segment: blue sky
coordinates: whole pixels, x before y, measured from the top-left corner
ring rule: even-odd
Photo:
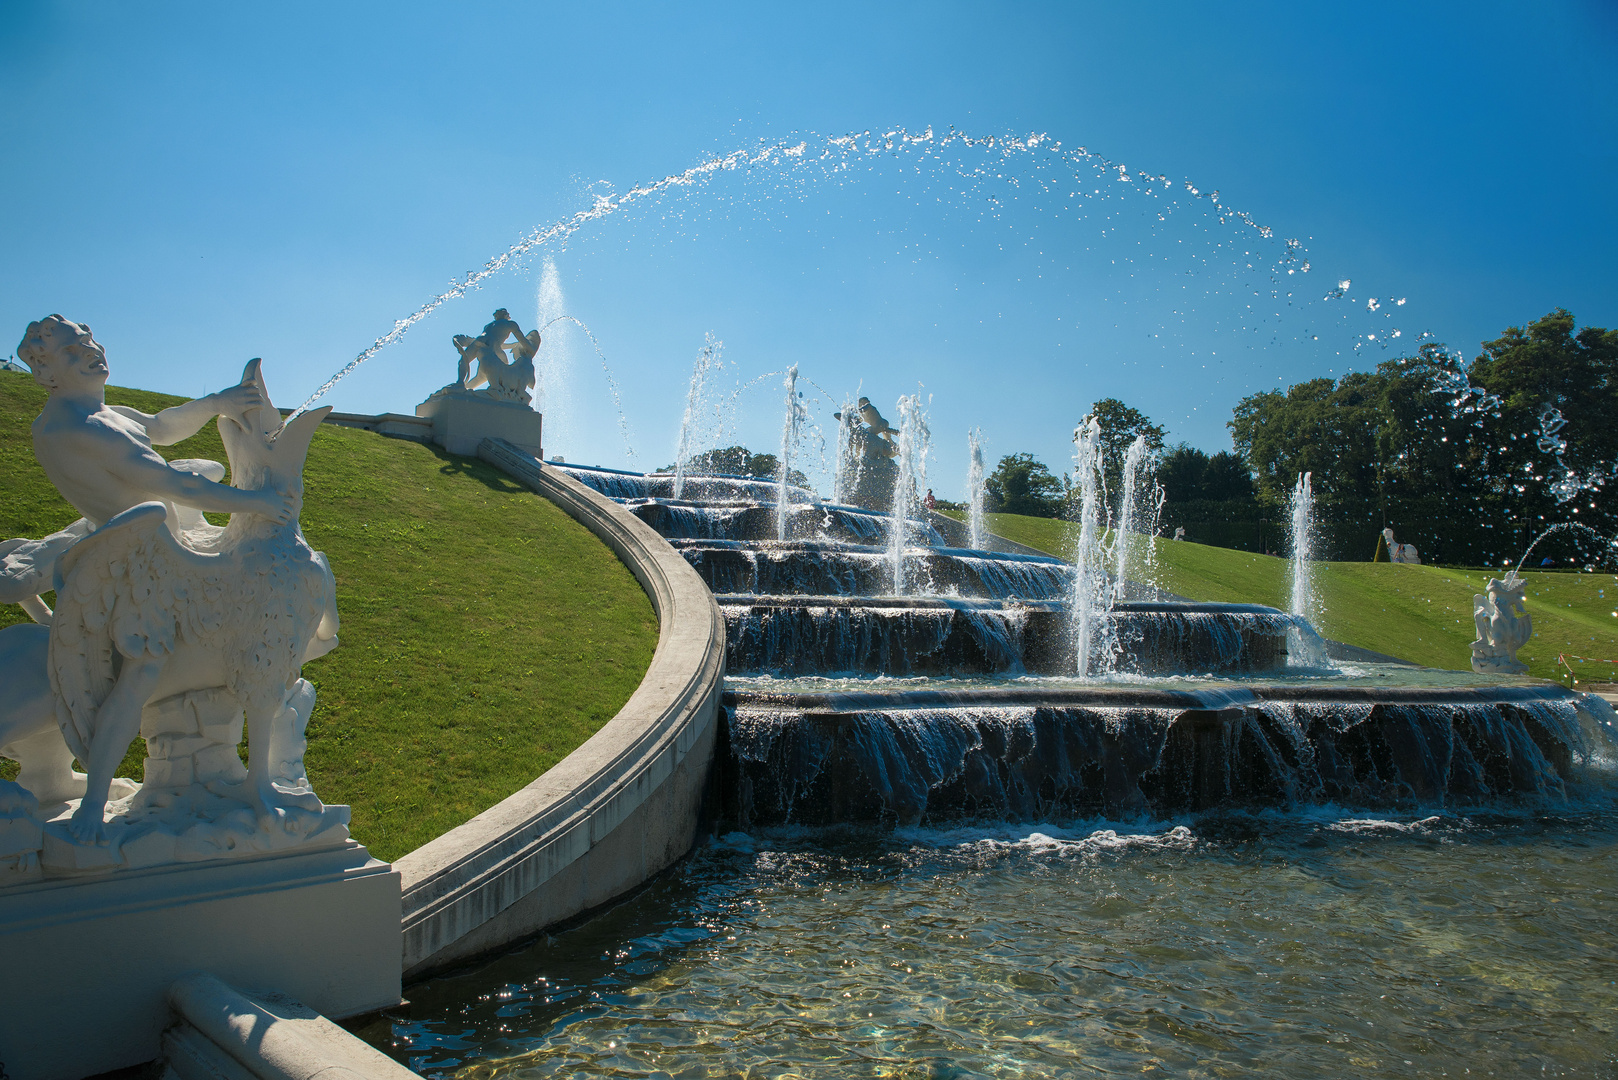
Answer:
[[[29,320],[55,310],[94,326],[120,383],[195,395],[233,381],[245,359],[261,355],[277,401],[295,405],[393,325],[524,236],[618,194],[739,149],[805,146],[642,199],[522,258],[427,316],[339,384],[325,401],[347,411],[407,411],[454,374],[450,334],[477,331],[498,305],[533,326],[548,255],[562,310],[590,326],[619,391],[622,425],[594,346],[567,323],[547,337],[547,449],[577,460],[652,468],[672,461],[692,363],[709,332],[724,342],[723,397],[742,382],[727,440],[778,450],[781,369],[798,364],[818,423],[856,387],[889,412],[902,392],[930,397],[934,487],[953,496],[964,486],[966,429],[981,425],[990,456],[1026,450],[1064,470],[1073,427],[1096,398],[1120,396],[1196,446],[1225,448],[1230,407],[1245,393],[1377,363],[1430,334],[1472,356],[1479,341],[1564,305],[1584,324],[1618,325],[1618,218],[1611,181],[1618,163],[1618,10],[1612,3],[1359,5],[814,4],[809,6],[0,3],[0,323],[16,340]],[[828,147],[827,137],[933,129],[933,140],[900,150]],[[815,472],[814,432],[799,451]],[[1030,150],[1002,139],[1047,136]]]

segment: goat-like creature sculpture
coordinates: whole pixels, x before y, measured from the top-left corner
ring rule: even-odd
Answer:
[[[67,551],[58,565],[58,601],[51,624],[50,673],[63,735],[88,772],[87,794],[74,816],[73,832],[83,840],[99,837],[103,807],[96,801],[138,729],[146,702],[186,691],[224,686],[246,713],[249,773],[238,789],[267,825],[279,808],[321,809],[314,792],[276,787],[270,758],[272,725],[295,689],[302,663],[336,646],[335,582],[323,555],[310,549],[295,519],[285,523],[250,513],[236,513],[202,551],[181,544],[170,530],[166,506],[149,501],[119,514]],[[329,408],[305,413],[279,431],[263,423],[268,406],[237,419],[221,416],[220,423],[235,486],[302,493],[301,471],[313,434]],[[243,381],[259,379],[255,361]]]
[[[19,779],[37,784],[42,805],[83,795],[70,820],[48,826],[44,852],[69,866],[134,865],[283,847],[319,831],[330,841],[346,835],[346,808],[324,808],[301,772],[302,730],[313,704],[313,688],[299,677],[301,664],[337,646],[334,579],[323,556],[309,547],[297,522],[308,445],[328,409],[307,412],[283,427],[264,389],[258,361],[249,362],[240,385],[152,416],[104,403],[105,354],[86,326],[53,316],[31,325],[19,351],[51,394],[33,429],[36,454],[50,479],[84,518],[53,538],[0,544],[0,596],[23,605],[41,626],[7,628],[0,675],[27,692],[0,703],[0,744],[24,765]],[[225,467],[210,461],[165,462],[151,447],[185,438],[215,414],[231,464],[232,486],[220,484]],[[137,732],[147,737],[149,756],[142,790],[105,820],[114,772]],[[244,714],[249,737],[248,768],[236,758]],[[34,594],[53,586],[58,596],[54,613]],[[229,512],[227,527],[207,523],[202,511]],[[72,852],[110,843],[114,850],[100,856]],[[87,776],[70,771],[72,755],[85,765]],[[64,747],[46,747],[51,728]]]

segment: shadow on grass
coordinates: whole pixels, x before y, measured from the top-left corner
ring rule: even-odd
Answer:
[[[503,493],[520,493],[529,490],[524,486],[512,480],[505,474],[481,459],[450,454],[438,446],[429,444],[428,449],[443,463],[438,472],[446,477],[463,476],[478,481],[488,488]]]

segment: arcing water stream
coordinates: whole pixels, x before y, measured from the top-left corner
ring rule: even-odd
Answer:
[[[828,137],[812,135],[764,142],[709,158],[692,167],[618,193],[596,195],[591,206],[561,220],[534,229],[404,317],[319,386],[295,411],[302,412],[358,367],[395,342],[446,302],[462,297],[533,252],[560,248],[587,226],[670,195],[690,191],[721,176],[756,177],[765,188],[781,188],[800,194],[806,185],[823,181],[841,182],[854,168],[893,160],[926,185],[943,184],[951,201],[979,217],[997,218],[1018,201],[1036,198],[1060,215],[1083,219],[1081,204],[1114,202],[1129,194],[1141,199],[1155,222],[1163,222],[1188,205],[1203,208],[1222,236],[1189,258],[1205,268],[1212,261],[1228,266],[1242,280],[1253,278],[1267,305],[1283,310],[1289,301],[1288,278],[1310,270],[1299,241],[1280,239],[1248,215],[1221,202],[1219,193],[1125,166],[1081,147],[1068,147],[1041,133],[1022,137],[976,136],[953,130],[938,134],[930,127],[918,133],[900,129]]]
[[[628,418],[623,406],[622,397],[616,380],[608,363],[599,341],[587,325],[573,315],[561,314],[548,321],[542,329],[547,330],[556,323],[566,321],[575,325],[590,341],[600,362],[610,395],[617,413],[619,427],[624,443],[626,456],[632,460],[636,457],[632,442]]]
[[[1618,539],[1611,538],[1588,526],[1577,522],[1563,522],[1551,526],[1536,536],[1527,547],[1511,572],[1514,576],[1519,574],[1523,565],[1542,539],[1557,532],[1570,531],[1582,532],[1595,539],[1605,555],[1608,559],[1618,558]],[[1591,569],[1597,560],[1592,560],[1587,569]]]
[[[739,199],[755,214],[805,198],[816,184],[832,187],[892,170],[900,198],[949,208],[965,221],[1003,223],[1031,261],[1017,279],[1036,281],[1068,274],[1079,247],[1129,280],[1155,263],[1166,273],[1133,300],[1120,295],[1116,299],[1153,306],[1131,320],[1150,339],[1184,351],[1187,319],[1200,322],[1207,333],[1237,334],[1251,366],[1265,349],[1284,345],[1289,369],[1307,352],[1322,366],[1363,349],[1408,348],[1434,339],[1431,333],[1397,325],[1408,314],[1405,298],[1358,294],[1345,278],[1319,296],[1301,288],[1311,265],[1300,240],[1285,238],[1223,201],[1219,191],[1126,165],[1037,132],[1023,137],[977,136],[953,129],[938,133],[929,127],[917,133],[901,128],[833,136],[798,134],[711,156],[695,165],[622,192],[595,195],[588,208],[533,230],[406,316],[325,382],[296,411],[301,412],[373,355],[402,338],[414,324],[531,254],[555,251],[593,224],[639,209],[661,206],[665,217],[684,218],[698,207],[673,207],[663,200],[701,191],[708,203],[724,207]],[[1537,436],[1541,451],[1554,457],[1547,480],[1559,500],[1604,486],[1610,466],[1595,465],[1581,474],[1564,460],[1568,444],[1554,401],[1542,407]],[[1459,362],[1437,373],[1456,410],[1483,417],[1498,410],[1499,400],[1468,382]],[[1201,366],[1213,380],[1232,348],[1204,334]],[[627,442],[627,418],[614,383],[611,388]],[[923,250],[907,240],[895,254]],[[720,178],[734,178],[735,185],[721,189]],[[902,226],[896,237],[916,231]]]

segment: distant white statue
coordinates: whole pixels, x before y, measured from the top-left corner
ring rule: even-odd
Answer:
[[[297,523],[308,444],[328,409],[312,410],[284,427],[264,388],[257,360],[249,363],[239,386],[150,415],[105,403],[106,355],[87,327],[54,315],[30,325],[18,352],[50,395],[33,429],[36,457],[60,494],[85,517],[52,537],[0,544],[0,601],[20,603],[37,622],[0,631],[0,675],[8,691],[0,705],[0,751],[20,761],[19,781],[42,806],[44,864],[71,868],[137,866],[278,848],[320,834],[328,841],[346,840],[347,807],[323,807],[302,774],[302,737],[314,689],[298,675],[302,663],[337,646],[334,582],[323,555],[310,549]],[[186,438],[217,415],[234,487],[220,484],[225,468],[216,462],[167,462],[151,448]],[[148,741],[146,776],[138,793],[112,774],[138,733]],[[244,717],[249,737],[247,768],[237,758]],[[207,523],[203,511],[232,514],[226,527]],[[54,586],[58,599],[53,613],[38,595]],[[88,773],[71,771],[76,756]]]
[[[1411,544],[1401,544],[1396,541],[1392,527],[1387,527],[1382,530],[1382,534],[1388,553],[1391,562],[1405,564],[1420,564],[1421,560],[1415,546]]]
[[[526,405],[532,402],[530,391],[536,384],[534,359],[541,341],[539,330],[531,331],[525,336],[505,308],[496,311],[492,320],[477,337],[459,334],[453,336],[452,341],[459,354],[457,381],[441,390],[440,394],[458,391],[476,391],[499,400],[513,401]]]
[[[1509,674],[1525,674],[1529,668],[1516,657],[1516,652],[1532,638],[1532,621],[1524,606],[1526,582],[1513,571],[1504,579],[1490,579],[1486,587],[1486,594],[1474,594],[1474,619],[1478,637],[1471,645],[1473,670],[1480,673]]]

